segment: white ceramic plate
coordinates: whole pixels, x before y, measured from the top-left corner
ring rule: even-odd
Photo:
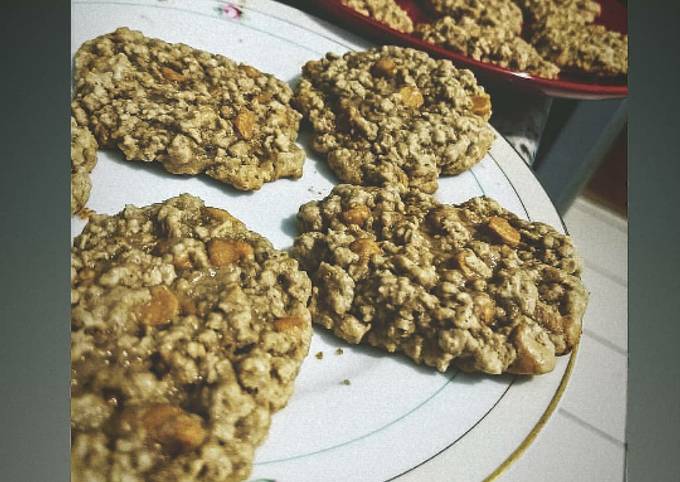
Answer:
[[[309,357],[304,362],[289,406],[275,416],[268,439],[257,451],[252,478],[281,482],[419,480],[480,480],[500,472],[527,445],[555,407],[575,357],[562,357],[552,373],[532,379],[509,376],[470,376],[452,370],[444,375],[415,365],[404,357],[386,355],[373,349],[350,346],[316,328]],[[250,64],[294,84],[304,63],[332,51],[339,53],[370,46],[365,42],[289,7],[267,0],[228,3],[205,0],[183,1],[174,0],[92,1],[72,2],[72,54],[86,40],[124,25],[170,42],[181,42]],[[240,192],[204,177],[181,177],[168,174],[156,165],[126,162],[118,152],[100,152],[92,175],[93,187],[88,207],[101,213],[118,213],[126,204],[147,205],[186,192],[200,196],[207,204],[229,210],[252,229],[268,237],[279,249],[291,246],[295,231],[295,215],[301,203],[324,197],[338,180],[309,149],[303,177],[296,181],[278,180],[253,193]],[[498,137],[489,155],[469,172],[441,180],[437,196],[441,201],[458,202],[486,193],[524,218],[546,222],[562,230],[562,221],[532,173],[506,141]],[[79,234],[85,222],[72,217],[72,236]],[[302,132],[299,143],[306,148],[309,132]],[[344,348],[343,356],[334,354],[337,347]],[[323,351],[322,361],[313,355]],[[348,378],[350,385],[340,383]]]

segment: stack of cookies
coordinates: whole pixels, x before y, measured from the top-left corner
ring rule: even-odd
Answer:
[[[495,137],[489,124],[492,100],[471,73],[415,50],[390,46],[307,62],[295,92],[280,80],[253,67],[180,44],[170,44],[124,28],[84,43],[76,55],[75,91],[72,106],[72,211],[82,210],[90,190],[89,177],[97,147],[119,149],[128,161],[159,162],[170,174],[205,175],[243,190],[256,190],[265,182],[301,176],[305,153],[295,143],[302,116],[313,128],[312,149],[321,154],[341,181],[326,198],[299,207],[299,234],[290,253],[282,252],[222,208],[208,206],[188,193],[145,207],[128,206],[116,215],[94,214],[72,246],[72,296],[72,481],[236,481],[248,478],[256,447],[265,439],[273,413],[287,405],[301,364],[309,350],[313,322],[353,344],[365,343],[445,372],[452,365],[467,371],[532,375],[552,371],[556,357],[569,352],[578,342],[588,294],[580,281],[580,266],[570,239],[544,224],[524,221],[483,196],[455,206],[435,201],[439,175],[455,175],[471,168],[486,155]]]
[[[431,43],[440,45],[479,61],[491,63],[505,68],[546,78],[556,78],[560,69],[552,63],[543,59],[531,44],[524,40],[521,36],[523,21],[522,12],[512,0],[429,0],[428,5],[438,18],[433,24],[419,24],[416,31],[418,36]]]
[[[556,79],[561,71],[605,77],[623,76],[627,74],[627,36],[593,23],[601,12],[600,4],[593,0],[426,0],[425,7],[436,19],[431,23],[423,23],[413,26],[407,12],[393,0],[360,1],[342,0],[344,4],[403,33],[413,33],[427,42],[441,46],[479,61],[494,64],[511,70],[549,79]]]

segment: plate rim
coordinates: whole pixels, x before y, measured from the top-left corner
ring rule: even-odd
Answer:
[[[509,456],[490,474],[483,480],[486,482],[491,482],[497,479],[506,472],[509,467],[520,458],[534,441],[543,428],[547,424],[557,407],[565,392],[574,368],[578,352],[580,345],[581,337],[578,342],[572,349],[568,363],[559,385],[552,399],[539,419],[527,435]]]

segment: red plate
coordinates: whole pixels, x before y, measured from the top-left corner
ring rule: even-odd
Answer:
[[[428,52],[434,56],[451,59],[458,65],[471,68],[482,82],[507,82],[526,90],[536,91],[555,97],[582,99],[600,99],[626,97],[628,92],[626,78],[599,78],[592,76],[564,73],[556,79],[546,79],[514,71],[488,63],[478,61],[466,56],[424,41],[411,34],[401,33],[369,17],[363,15],[341,4],[339,0],[318,0],[318,4],[334,17],[342,21],[347,28],[365,35],[381,43],[397,44],[417,48]],[[602,7],[602,15],[595,21],[610,29],[627,34],[627,10],[620,0],[598,0]],[[433,17],[415,0],[396,0],[415,22],[423,22],[432,21]]]

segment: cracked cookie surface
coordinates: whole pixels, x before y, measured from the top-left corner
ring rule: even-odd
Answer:
[[[538,374],[552,371],[556,357],[569,352],[579,340],[588,294],[580,279],[580,265],[570,239],[544,224],[522,220],[489,198],[479,197],[458,205],[440,204],[429,194],[390,186],[382,188],[338,185],[325,199],[304,204],[297,215],[301,234],[296,238],[292,253],[310,275],[314,287],[310,308],[313,320],[349,343],[364,343],[392,352],[399,351],[417,362],[445,371],[451,363],[465,370],[492,373]]]
[[[571,22],[549,21],[536,28],[531,40],[536,49],[544,58],[553,62],[565,71],[578,72],[611,77],[626,75],[628,70],[627,36],[596,24],[583,24]]]
[[[465,17],[472,18],[480,25],[501,28],[509,31],[517,35],[521,33],[523,21],[522,10],[511,0],[427,0],[428,7],[435,13],[440,16],[449,16],[458,21]]]
[[[528,39],[543,58],[557,65],[565,71],[612,77],[626,75],[628,69],[627,36],[592,22],[602,13],[600,4],[591,0],[517,0],[529,20]]]
[[[91,187],[91,183],[90,174],[96,164],[97,159],[96,156],[97,144],[96,140],[90,131],[84,127],[79,125],[73,115],[70,120],[71,136],[71,215],[76,214],[84,208],[89,198]]]
[[[552,79],[556,78],[559,73],[559,68],[554,64],[543,59],[533,46],[511,31],[502,27],[481,25],[470,17],[464,17],[457,21],[453,17],[446,16],[431,24],[419,24],[416,29],[418,35],[428,42],[442,46],[477,60],[490,63],[519,72],[525,72],[545,78]]]
[[[168,172],[176,174],[204,174],[242,190],[256,190],[264,183],[284,177],[299,178],[302,174],[304,152],[295,144],[301,115],[289,106],[292,92],[287,84],[250,66],[237,63],[221,55],[208,53],[182,44],[173,44],[147,37],[139,32],[120,27],[114,32],[85,42],[75,55],[75,114],[79,123],[88,127],[95,135],[101,148],[120,148],[127,160],[160,162]]]
[[[437,189],[439,175],[453,175],[465,171],[481,160],[492,144],[494,135],[487,121],[491,114],[491,99],[469,70],[457,69],[449,60],[436,60],[417,50],[392,46],[386,46],[366,51],[347,53],[341,56],[330,53],[320,60],[308,62],[303,68],[303,75],[296,91],[295,102],[312,125],[314,132],[312,147],[324,156],[332,170],[344,182],[365,185],[399,184],[431,193]]]
[[[601,13],[601,6],[597,1],[591,0],[513,0],[522,11],[525,17],[531,24],[542,21],[548,18],[557,15],[571,22],[575,22],[583,24],[588,23],[592,23]]]
[[[349,7],[365,16],[371,17],[380,22],[398,31],[408,33],[412,32],[414,27],[412,21],[407,12],[403,9],[393,0],[342,0],[342,4]]]
[[[183,194],[159,204],[139,208],[128,205],[119,215],[94,215],[73,244],[71,276],[72,295],[71,376],[72,482],[105,482],[122,479],[128,482],[205,481],[241,481],[250,473],[254,449],[266,437],[272,413],[287,405],[301,362],[308,352],[312,326],[307,305],[312,290],[308,276],[298,269],[298,263],[222,209],[206,207],[199,198]]]

